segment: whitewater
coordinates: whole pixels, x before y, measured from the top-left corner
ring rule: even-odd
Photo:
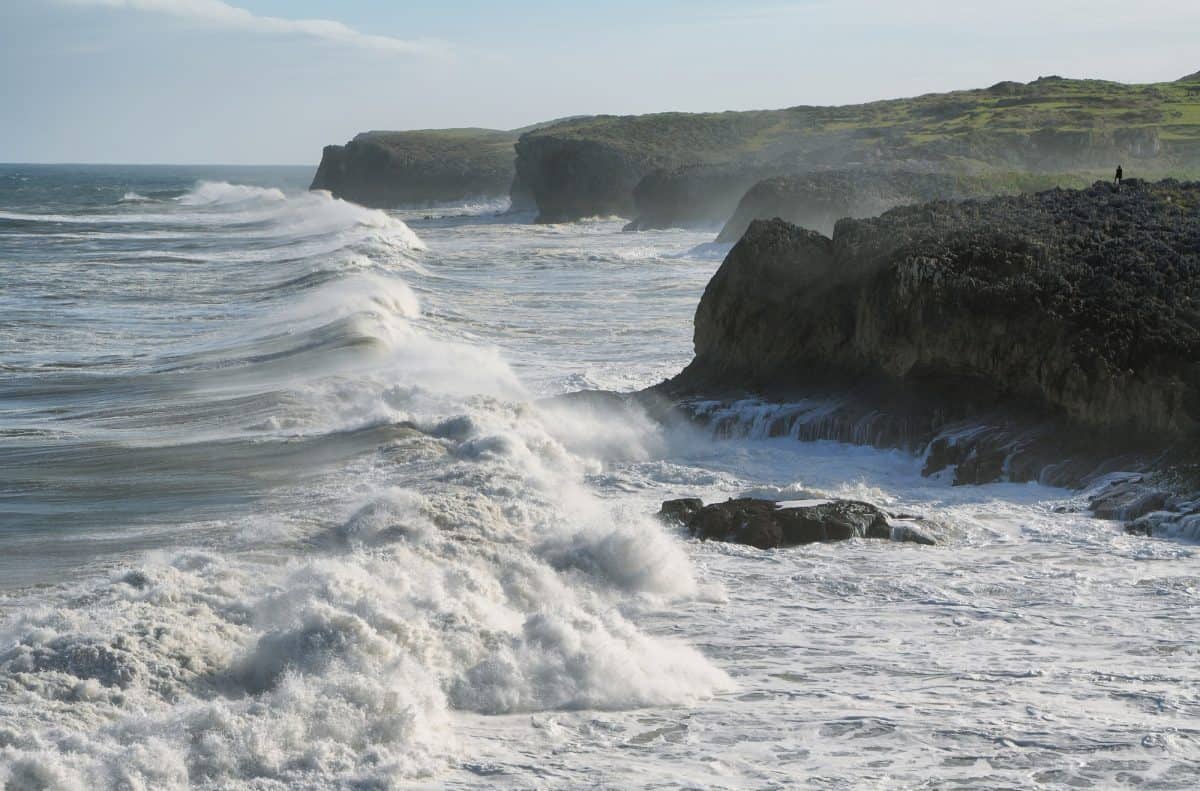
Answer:
[[[635,391],[674,375],[691,359],[691,314],[725,250],[697,231],[622,232],[619,219],[537,227],[495,203],[395,212],[368,210],[307,189],[308,169],[0,166],[0,786],[6,789],[343,788],[1196,788],[1200,783],[1197,548],[1190,540],[1136,537],[1085,513],[1086,494],[1026,483],[959,487],[920,475],[922,459],[899,452],[770,436],[759,403],[737,405],[719,435],[697,426],[668,425],[612,400],[559,397],[579,390]],[[852,497],[927,519],[938,547],[862,540],[771,551],[696,541],[653,517],[663,499],[688,495],[715,501],[745,494],[782,499]]]

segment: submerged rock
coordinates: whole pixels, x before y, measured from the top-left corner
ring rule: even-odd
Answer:
[[[752,498],[740,498],[704,506],[697,497],[665,501],[659,513],[661,519],[683,525],[694,535],[702,539],[744,544],[764,549],[860,538],[886,539],[932,545],[934,541],[909,525],[892,526],[885,511],[867,503],[845,500],[817,501],[796,505]]]

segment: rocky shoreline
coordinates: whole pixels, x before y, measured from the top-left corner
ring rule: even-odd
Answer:
[[[754,221],[709,283],[695,315],[695,359],[680,375],[653,390],[718,435],[746,432],[803,439],[831,439],[906,449],[923,457],[926,474],[948,473],[959,484],[1033,480],[1083,489],[1120,470],[1141,474],[1123,493],[1133,502],[1112,509],[1112,493],[1097,492],[1097,513],[1116,513],[1142,533],[1187,530],[1195,498],[1186,497],[1200,436],[1200,183],[1128,181],[1118,192],[1111,184],[962,203],[937,202],[891,210],[877,219],[838,221],[832,239],[779,220]]]

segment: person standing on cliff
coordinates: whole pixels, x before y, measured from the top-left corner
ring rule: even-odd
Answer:
[[[1114,183],[1117,190],[1119,190],[1121,186],[1123,178],[1123,169],[1122,165],[1118,165],[1116,170]]]

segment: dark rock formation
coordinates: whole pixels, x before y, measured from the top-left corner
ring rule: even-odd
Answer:
[[[702,507],[698,498],[664,501],[659,516],[665,521],[682,524],[694,535],[702,539],[744,544],[764,549],[857,538],[870,538],[903,541],[932,545],[935,541],[907,525],[892,526],[886,513],[872,505],[858,501],[835,500],[790,506],[767,500],[748,498],[735,499]]]
[[[1089,506],[1096,518],[1123,521],[1132,521],[1151,512],[1161,510],[1172,496],[1169,492],[1145,481],[1143,477],[1139,476],[1134,478],[1112,483],[1092,498]]]
[[[824,373],[855,380],[875,379],[889,385],[926,385],[980,405],[1018,399],[1090,427],[1178,438],[1192,435],[1200,421],[1200,185],[1167,181],[1154,185],[1130,182],[1119,193],[1103,182],[1089,189],[958,203],[941,202],[894,210],[874,220],[839,221],[833,239],[780,221],[756,221],[709,283],[695,317],[696,358],[675,384],[694,388],[715,385],[767,389],[810,382]]]
[[[682,498],[663,502],[658,516],[665,521],[671,521],[686,525],[703,509],[703,501],[699,498]]]
[[[776,218],[826,234],[832,234],[835,223],[842,218],[863,218],[874,217],[894,207],[937,200],[955,200],[1011,192],[1006,187],[986,178],[903,171],[836,170],[770,178],[757,183],[743,196],[715,241],[730,244],[740,239],[753,220]]]
[[[680,168],[655,170],[640,180],[633,192],[635,218],[624,230],[631,231],[672,228],[715,229],[721,227],[730,216],[747,190],[764,178],[779,174],[785,165],[727,164],[723,165],[694,165]]]
[[[531,192],[514,172],[512,183],[509,191],[510,203],[509,213],[513,214],[533,212],[537,211],[537,205]]]
[[[644,175],[669,162],[650,154],[627,150],[601,141],[558,139],[546,133],[521,136],[516,145],[517,158],[516,163],[517,177],[528,190],[539,210],[537,223],[567,222],[594,216],[631,216],[633,212],[633,189]]]
[[[1148,537],[1179,538],[1194,540],[1200,539],[1200,497],[1194,496],[1190,498],[1172,498],[1163,509],[1149,512],[1126,524],[1124,529],[1128,534]]]
[[[473,199],[504,197],[514,186],[514,145],[517,133],[482,129],[448,129],[404,132],[369,132],[358,135],[344,146],[327,145],[310,189],[327,189],[334,195],[369,207],[386,208],[420,206]],[[513,197],[520,200],[522,192]]]
[[[709,283],[695,318],[695,358],[684,372],[654,391],[682,402],[705,399],[696,416],[720,433],[723,421],[737,422],[735,399],[751,394],[780,404],[774,417],[756,422],[772,435],[864,442],[925,453],[927,475],[953,467],[956,483],[1038,479],[1075,487],[1106,471],[1147,468],[1165,450],[1193,459],[1200,427],[1200,184],[1130,182],[1118,192],[1106,182],[1081,190],[957,203],[938,202],[893,210],[874,220],[841,220],[832,239],[778,220],[754,222]],[[832,407],[817,409],[803,399],[825,399]]]

